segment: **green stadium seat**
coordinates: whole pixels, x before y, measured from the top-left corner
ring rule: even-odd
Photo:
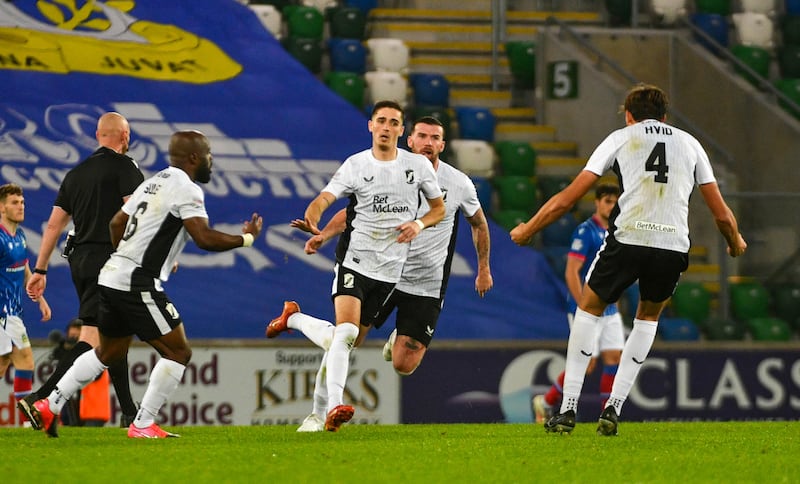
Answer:
[[[330,22],[330,33],[331,37],[363,40],[366,35],[366,17],[361,9],[354,7],[342,7],[334,9],[331,13]]]
[[[496,192],[498,196],[499,204],[501,210],[520,210],[528,213],[528,217],[533,214],[538,207],[538,192],[534,183],[529,177],[517,176],[496,176],[493,180]]]
[[[700,337],[700,332],[697,327],[690,319],[684,318],[662,318],[658,324],[658,333],[662,340],[667,341],[697,341]]]
[[[695,0],[695,5],[697,13],[711,13],[726,16],[731,14],[731,0]]]
[[[733,317],[741,321],[746,321],[755,318],[767,317],[769,314],[769,294],[766,288],[758,282],[742,282],[730,285],[730,295],[731,309]]]
[[[538,185],[542,195],[542,200],[547,200],[562,190],[572,182],[571,178],[566,176],[556,176],[553,175],[549,176],[538,176]]]
[[[532,214],[521,210],[496,210],[491,214],[491,218],[499,225],[507,231],[511,230],[521,223],[527,222],[530,218]]]
[[[747,321],[748,330],[756,341],[787,341],[791,339],[792,335],[791,329],[787,323],[781,319],[772,317],[763,317],[759,318],[754,318]]]
[[[780,72],[782,78],[800,78],[800,45],[785,45],[778,50],[778,64]]]
[[[705,334],[708,340],[717,341],[723,341],[727,340],[740,341],[744,339],[746,332],[744,324],[733,320],[728,320],[716,318],[707,319],[704,329]]]
[[[787,15],[783,17],[781,24],[782,41],[783,45],[800,45],[800,15]]]
[[[686,281],[678,284],[671,300],[671,307],[675,316],[689,319],[696,325],[701,328],[705,326],[706,321],[709,317],[710,311],[711,294],[700,282]]]
[[[768,78],[771,59],[769,51],[763,48],[755,46],[736,45],[730,48],[735,57],[759,75],[761,79],[754,77],[736,65],[736,71],[752,84],[758,87],[760,80]]]
[[[324,24],[324,17],[322,13],[314,7],[299,5],[291,5],[284,8],[284,17],[287,23],[288,31],[290,37],[295,37],[321,40],[323,38]]]
[[[536,175],[536,164],[537,154],[529,142],[521,141],[496,141],[494,145],[499,158],[500,167],[503,175],[510,176],[526,176],[530,177]]]
[[[448,108],[443,106],[417,105],[412,108],[413,118],[411,121],[427,116],[433,117],[439,120],[443,125],[445,136],[445,140],[449,139],[451,132],[452,117]]]
[[[800,120],[800,79],[794,78],[784,78],[776,81],[775,86],[782,94],[795,103],[799,107],[795,108],[782,100],[779,100],[778,104],[791,114]]]
[[[509,67],[513,77],[520,86],[532,88],[536,85],[535,79],[536,68],[535,53],[535,43],[531,41],[510,41],[505,43],[505,52],[509,62]]]
[[[784,284],[772,288],[771,293],[772,297],[774,314],[779,318],[789,323],[795,330],[800,330],[800,285],[794,284]]]
[[[613,26],[630,25],[632,16],[632,4],[631,0],[605,0],[605,6],[608,13],[608,18],[609,24]]]
[[[356,73],[341,71],[330,71],[325,76],[325,84],[332,90],[359,109],[363,109],[364,105],[366,84],[364,77]]]
[[[284,44],[287,51],[310,71],[315,74],[320,73],[323,49],[320,40],[312,38],[289,37]]]

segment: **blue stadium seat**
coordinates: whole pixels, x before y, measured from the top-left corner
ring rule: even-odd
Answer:
[[[459,127],[459,138],[481,140],[491,143],[494,141],[494,133],[496,121],[494,116],[488,108],[482,107],[456,107],[455,109]]]
[[[409,76],[409,81],[414,93],[414,101],[416,105],[449,106],[450,88],[449,82],[444,75],[437,73],[414,73]]]
[[[556,274],[559,278],[563,278],[566,271],[567,258],[569,251],[569,246],[554,246],[552,247],[545,247],[541,249],[541,251]],[[523,221],[527,222],[527,219]]]
[[[378,0],[346,0],[344,4],[348,7],[355,7],[360,9],[366,17],[370,12],[370,11],[378,7]]]
[[[366,60],[367,52],[361,41],[354,39],[332,38],[328,41],[331,69],[334,71],[340,71],[364,74],[366,69]]]
[[[785,0],[785,15],[800,15],[800,0]]]
[[[569,213],[564,215],[554,222],[542,230],[542,243],[546,246],[552,247],[555,246],[569,246],[572,240],[572,235],[575,229],[578,225],[578,222],[572,214]]]
[[[691,16],[691,22],[710,37],[717,44],[722,47],[727,47],[729,43],[729,23],[727,17],[718,14],[708,13],[697,13]],[[719,55],[719,47],[706,40],[695,35],[697,41],[706,48],[717,55]]]
[[[486,177],[472,176],[471,179],[476,189],[478,198],[484,212],[487,216],[491,214],[492,208],[493,187],[490,179]]]
[[[697,327],[692,321],[687,318],[662,318],[658,324],[658,333],[664,341],[695,341],[699,339],[700,333]]]

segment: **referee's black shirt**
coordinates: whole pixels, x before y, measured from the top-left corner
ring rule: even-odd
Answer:
[[[123,204],[123,198],[128,197],[145,178],[131,158],[106,147],[100,147],[91,155],[67,173],[59,189],[54,205],[59,207],[72,216],[75,227],[75,244],[110,244],[109,222]]]

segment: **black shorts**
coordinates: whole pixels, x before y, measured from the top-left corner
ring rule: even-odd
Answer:
[[[99,285],[100,298],[99,329],[102,334],[109,337],[127,337],[135,334],[143,341],[150,341],[167,334],[182,323],[179,313],[172,303],[163,291],[150,290],[122,291]]]
[[[408,336],[418,341],[426,347],[430,344],[436,327],[443,303],[442,299],[437,298],[413,295],[401,291],[395,290],[387,303],[381,310],[377,316],[369,325],[380,328],[395,308],[397,309],[396,322],[397,334]]]
[[[101,269],[115,249],[109,244],[82,244],[75,247],[69,258],[69,262],[72,279],[79,301],[79,312],[78,316],[86,326],[98,326],[99,296],[98,276]]]
[[[335,270],[334,290],[332,294],[332,300],[341,295],[346,295],[358,298],[361,302],[361,324],[370,326],[364,322],[373,321],[387,303],[396,284],[372,279],[352,270],[337,264]]]
[[[589,272],[587,284],[603,301],[610,304],[617,302],[624,290],[638,280],[641,300],[655,302],[665,301],[673,294],[680,276],[688,267],[688,254],[669,250],[622,244],[609,235]]]

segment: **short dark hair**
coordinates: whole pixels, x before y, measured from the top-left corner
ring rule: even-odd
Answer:
[[[624,104],[624,110],[630,112],[634,120],[638,122],[647,119],[663,120],[665,116],[669,102],[666,93],[660,88],[654,85],[639,83],[630,90],[627,95]]]
[[[600,200],[606,196],[614,195],[618,197],[620,193],[620,189],[616,184],[610,183],[602,183],[598,184],[595,190],[595,196],[596,200]]]
[[[370,119],[374,116],[377,111],[383,108],[390,108],[395,109],[399,111],[401,115],[401,122],[404,118],[404,111],[402,107],[398,102],[391,100],[382,100],[375,103],[371,112]]]
[[[412,129],[412,133],[418,124],[423,124],[442,127],[444,133],[444,126],[442,122],[438,118],[431,116],[424,116],[419,118],[418,118],[413,122]]]
[[[18,185],[11,183],[0,186],[0,202],[5,202],[5,201],[9,195],[15,195],[22,196],[23,192],[22,188]]]

